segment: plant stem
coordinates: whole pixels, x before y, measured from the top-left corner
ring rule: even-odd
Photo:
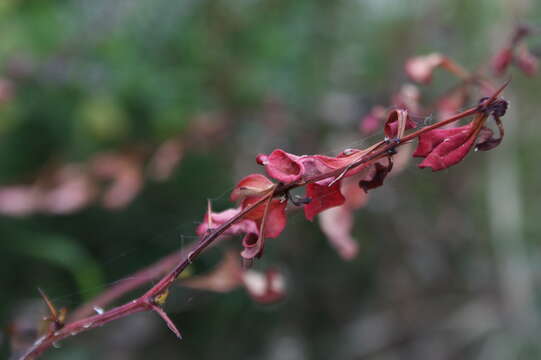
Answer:
[[[180,338],[180,334],[160,306],[165,301],[168,290],[177,279],[180,274],[191,264],[193,260],[235,223],[243,218],[254,209],[275,197],[281,197],[287,194],[291,189],[324,179],[337,176],[344,172],[369,163],[389,154],[389,152],[429,131],[477,113],[481,116],[487,116],[484,110],[493,103],[509,82],[508,81],[490,97],[477,106],[462,112],[450,118],[420,129],[398,139],[391,139],[391,141],[382,141],[371,147],[372,150],[356,161],[339,169],[291,184],[277,184],[273,191],[264,195],[251,205],[242,210],[226,222],[215,229],[210,230],[188,250],[173,254],[142,272],[149,276],[153,276],[169,267],[173,261],[180,257],[173,269],[168,272],[161,280],[140,297],[132,301],[99,314],[71,322],[56,331],[52,331],[38,339],[20,359],[25,360],[35,359],[55,343],[66,338],[96,327],[102,326],[114,320],[136,313],[150,310],[156,312]],[[104,304],[143,283],[149,280],[145,277],[139,282],[134,281],[123,287],[119,286],[106,297],[99,298]],[[88,311],[85,305],[79,311],[75,313],[74,317],[86,315]]]

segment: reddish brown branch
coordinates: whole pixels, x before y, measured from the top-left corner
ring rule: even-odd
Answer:
[[[118,285],[107,294],[82,307],[74,314],[74,318],[86,315],[97,302],[103,305],[147,281],[152,277],[156,277],[173,263],[177,264],[160,281],[140,297],[130,302],[102,313],[72,322],[55,331],[50,332],[37,340],[33,346],[21,357],[22,360],[35,359],[56,342],[90,329],[101,326],[111,321],[136,313],[150,310],[156,312],[166,323],[169,328],[180,338],[180,333],[161,307],[165,303],[169,288],[177,279],[184,269],[190,265],[193,260],[235,223],[259,206],[274,197],[285,197],[291,189],[324,179],[338,176],[344,172],[372,162],[382,157],[386,156],[400,146],[414,139],[427,132],[471,115],[484,112],[496,99],[508,83],[506,83],[490,97],[477,106],[460,113],[450,118],[418,130],[400,138],[382,141],[371,147],[369,151],[355,162],[336,170],[301,181],[288,184],[278,184],[273,191],[264,195],[251,205],[243,209],[239,213],[217,228],[210,230],[196,243],[187,251],[182,251],[171,255],[161,261],[137,274],[133,281]]]
[[[121,280],[109,288],[104,292],[87,302],[83,304],[74,311],[69,318],[73,321],[81,319],[94,313],[96,308],[103,308],[120,297],[130,292],[151,281],[159,278],[170,271],[187,253],[188,249],[181,249],[163,258],[146,268],[139,271],[127,278]],[[195,245],[190,243],[189,248]]]

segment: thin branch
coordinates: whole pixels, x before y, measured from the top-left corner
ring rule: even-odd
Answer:
[[[234,224],[260,205],[276,197],[281,197],[287,194],[291,189],[324,179],[339,176],[342,172],[359,167],[388,154],[389,152],[427,132],[471,115],[485,111],[496,99],[509,82],[507,82],[489,98],[477,106],[460,113],[448,119],[444,120],[411,133],[395,141],[378,143],[370,148],[370,151],[366,153],[356,161],[336,170],[298,182],[289,184],[278,184],[274,191],[263,196],[251,205],[245,208],[219,227],[208,232],[188,251],[182,251],[176,266],[170,271],[155,285],[139,298],[105,312],[72,322],[55,331],[51,331],[36,341],[30,349],[22,356],[21,360],[35,359],[56,342],[90,329],[101,326],[111,321],[136,313],[150,310],[155,312],[165,320],[169,328],[180,338],[180,333],[162,309],[161,306],[165,301],[169,287],[175,282],[184,269],[190,265],[192,261]],[[119,287],[109,295],[109,298],[105,298],[104,303],[138,286],[139,282],[134,281],[124,288]],[[143,271],[153,275],[172,260],[178,254],[174,254]],[[78,314],[86,314],[84,305]],[[143,277],[143,282],[148,280]]]

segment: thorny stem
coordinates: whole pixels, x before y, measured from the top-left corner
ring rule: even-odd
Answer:
[[[275,190],[264,195],[254,203],[241,211],[219,227],[206,233],[169,273],[143,295],[132,301],[102,313],[69,323],[58,330],[47,334],[39,338],[20,359],[25,360],[35,359],[55,343],[61,340],[92,328],[99,327],[114,320],[136,313],[150,310],[158,313],[177,336],[180,334],[176,328],[159,305],[165,300],[167,290],[177,279],[180,274],[191,264],[193,260],[235,223],[257,207],[274,197],[280,197],[286,195],[291,189],[324,179],[340,175],[344,171],[348,171],[387,155],[391,151],[425,133],[468,116],[485,111],[497,98],[510,81],[508,81],[490,97],[477,106],[462,112],[450,118],[425,127],[400,138],[389,142],[382,141],[373,146],[371,151],[356,161],[342,168],[301,181],[289,184],[277,184]]]
[[[197,256],[212,243],[232,225],[251,211],[271,197],[273,193],[269,193],[250,206],[244,209],[219,227],[205,235],[183,259],[165,276],[155,285],[142,296],[132,301],[120,306],[114,308],[103,313],[88,317],[68,324],[57,331],[49,333],[39,338],[20,359],[23,360],[30,360],[35,359],[55,343],[66,338],[96,327],[100,327],[109,322],[136,313],[151,310],[156,311],[156,298],[163,294],[171,286],[181,273],[193,260]],[[167,325],[171,328],[171,323]],[[157,313],[162,317],[161,313]]]

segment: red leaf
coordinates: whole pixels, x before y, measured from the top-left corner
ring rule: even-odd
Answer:
[[[442,170],[458,163],[465,157],[472,147],[479,132],[479,122],[475,122],[461,127],[448,129],[436,129],[420,135],[418,146],[413,156],[420,157],[425,157],[425,160],[418,165],[421,168],[430,167],[434,171]]]
[[[249,260],[261,257],[264,247],[264,237],[260,236],[256,233],[250,233],[245,235],[242,241],[242,246],[243,244],[244,249],[241,253],[241,255],[244,259]]]
[[[285,211],[288,202],[281,202],[280,199],[274,199],[271,204],[269,210],[264,230],[264,238],[275,238],[279,236],[284,229],[287,223],[287,219]]]
[[[345,198],[340,192],[340,180],[331,186],[324,185],[320,185],[316,183],[311,183],[306,186],[306,196],[312,200],[304,207],[305,217],[311,221],[319,213],[329,208],[341,205],[345,202]]]
[[[264,165],[269,176],[284,183],[290,183],[299,180],[304,171],[302,164],[298,161],[299,157],[279,149],[277,149],[267,156],[262,154],[258,155],[256,160],[259,164]]]

